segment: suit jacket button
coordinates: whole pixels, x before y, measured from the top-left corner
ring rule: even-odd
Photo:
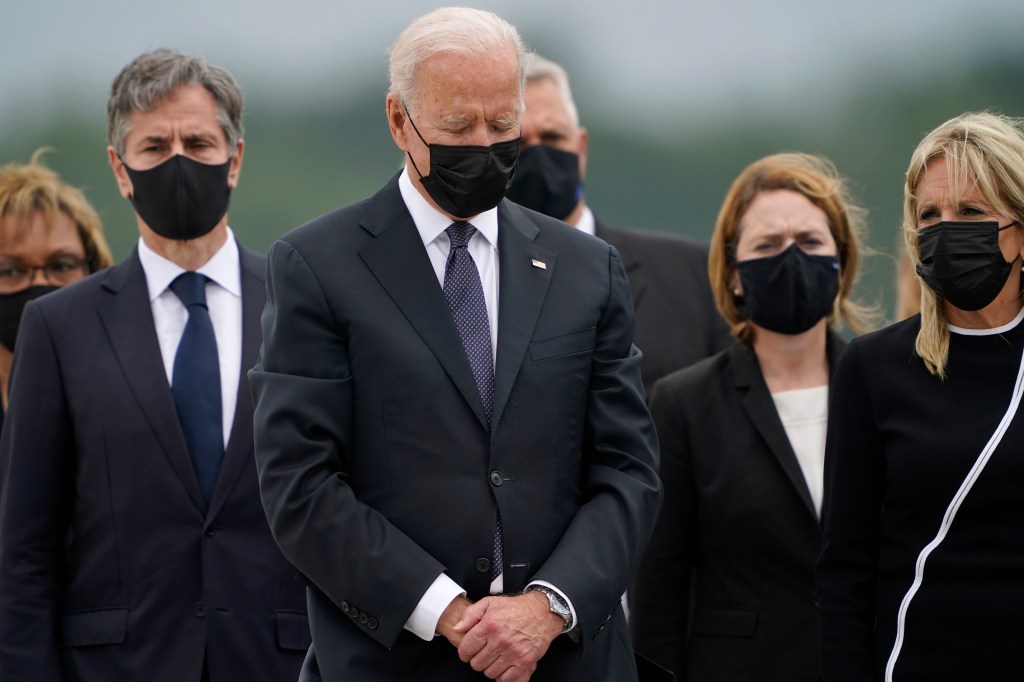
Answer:
[[[501,473],[495,470],[491,472],[489,477],[491,483],[495,486],[499,486],[502,484],[503,480]]]
[[[362,624],[367,624],[368,622],[368,616],[364,613],[359,613],[358,618],[359,623]]]
[[[378,621],[374,618],[369,618],[367,622],[367,627],[371,630],[376,630],[378,627]]]
[[[347,602],[343,601],[339,603],[339,606],[342,612],[347,614],[349,610],[349,606]]]
[[[480,573],[490,573],[491,567],[491,563],[489,559],[483,557],[476,559],[475,565],[475,569]]]
[[[201,602],[196,602],[193,606],[192,611],[194,616],[198,618],[205,618],[205,605]]]
[[[209,528],[205,531],[205,535],[209,537],[213,537],[215,535],[216,531],[212,526],[211,528]]]

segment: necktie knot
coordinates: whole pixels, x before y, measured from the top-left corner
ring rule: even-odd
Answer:
[[[476,230],[474,226],[467,222],[462,221],[458,221],[451,224],[446,230],[450,240],[452,250],[463,247],[466,247]]]
[[[195,305],[200,305],[205,308],[207,305],[205,293],[205,284],[209,280],[206,276],[196,272],[187,271],[178,276],[170,285],[170,288],[187,309]]]

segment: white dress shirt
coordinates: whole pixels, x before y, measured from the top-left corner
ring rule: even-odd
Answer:
[[[498,240],[498,225],[497,208],[479,214],[469,221],[476,229],[467,246],[479,272],[487,310],[491,337],[492,363],[496,357],[498,334],[497,322],[499,277]],[[398,184],[404,202],[417,228],[441,288],[443,288],[446,262],[450,251],[450,241],[445,230],[454,222],[429,204],[413,185],[405,168],[399,177]],[[406,629],[422,639],[429,641],[435,636],[438,622],[445,609],[457,596],[466,596],[466,591],[448,576],[442,572],[423,596],[405,625]],[[565,594],[546,581],[535,581],[529,584],[548,587],[558,593],[568,603],[572,617],[571,625],[576,626],[576,613]],[[500,594],[503,590],[503,575],[499,575],[491,584],[491,594]]]
[[[218,350],[221,386],[223,436],[226,448],[233,423],[241,369],[242,323],[241,277],[238,246],[229,227],[226,243],[197,271],[211,279],[206,285],[207,305],[215,335]],[[139,258],[146,278],[152,313],[168,383],[172,384],[174,358],[188,319],[188,312],[177,296],[169,287],[172,281],[185,271],[182,267],[151,250],[140,237],[138,245]]]
[[[578,229],[590,235],[594,236],[596,233],[596,220],[593,213],[588,206],[584,205],[582,212],[575,226]]]

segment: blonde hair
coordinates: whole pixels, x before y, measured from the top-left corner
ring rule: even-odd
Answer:
[[[710,245],[709,262],[709,278],[717,307],[730,326],[733,336],[746,345],[752,345],[755,331],[741,312],[733,291],[733,278],[736,266],[736,251],[742,219],[757,195],[770,190],[789,190],[801,194],[824,212],[837,247],[840,270],[839,290],[828,318],[830,324],[837,326],[840,319],[855,331],[862,332],[869,329],[875,316],[874,309],[857,303],[849,298],[858,276],[858,266],[861,253],[861,236],[866,228],[866,211],[853,203],[849,196],[846,182],[829,160],[820,156],[801,153],[781,153],[762,158],[746,167],[732,184],[718,215]]]
[[[992,207],[1006,212],[1018,221],[1024,221],[1024,121],[990,112],[969,112],[947,121],[928,134],[915,149],[907,171],[904,192],[903,232],[908,255],[915,267],[920,263],[918,244],[918,200],[916,191],[929,163],[938,158],[945,158],[953,202],[958,204],[960,195],[968,185],[975,184],[986,202]],[[949,347],[949,329],[942,299],[925,285],[921,289],[921,324],[914,348],[932,375],[945,378]]]
[[[49,149],[41,148],[34,153],[28,164],[8,164],[0,167],[0,216],[10,216],[14,218],[14,232],[9,236],[12,241],[21,241],[31,226],[31,217],[41,211],[47,218],[47,227],[51,226],[58,213],[63,213],[75,224],[85,251],[90,273],[111,266],[113,259],[103,234],[101,222],[95,210],[87,200],[82,191],[63,182],[58,174],[41,163],[40,158]]]

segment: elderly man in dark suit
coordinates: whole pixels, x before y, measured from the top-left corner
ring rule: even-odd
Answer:
[[[587,168],[589,132],[581,126],[565,70],[554,62],[534,55],[528,68],[523,121],[520,164],[507,196],[510,200],[560,219],[617,247],[630,281],[636,316],[635,343],[643,353],[642,370],[644,385],[648,393],[656,380],[681,367],[687,366],[732,345],[728,328],[715,307],[707,275],[708,246],[676,236],[636,230],[611,228],[597,218],[586,203],[583,188]]]
[[[189,56],[161,49],[136,58],[115,79],[108,105],[109,157],[121,194],[134,204],[140,237],[137,249],[122,263],[27,305],[15,353],[9,411],[0,449],[0,673],[5,680],[281,681],[296,678],[309,638],[302,587],[272,539],[260,502],[253,452],[251,391],[244,371],[256,362],[261,339],[259,317],[265,302],[265,259],[240,246],[227,224],[228,197],[239,178],[243,155],[241,91],[228,71]]]
[[[374,196],[321,217],[289,234],[270,249],[263,352],[251,378],[257,402],[255,427],[262,494],[275,538],[310,583],[310,623],[324,680],[455,682],[488,678],[506,680],[635,680],[637,675],[619,601],[650,532],[660,499],[656,439],[643,398],[627,277],[615,249],[557,221],[502,200],[517,161],[526,52],[516,29],[490,12],[451,7],[433,12],[407,26],[391,49],[387,115],[393,139],[406,156],[406,167]]]

